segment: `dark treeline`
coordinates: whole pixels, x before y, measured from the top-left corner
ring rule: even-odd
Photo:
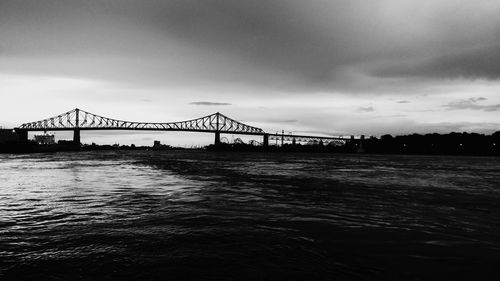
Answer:
[[[398,136],[384,135],[379,138],[372,138],[366,139],[363,143],[364,152],[373,153],[402,154],[434,154],[457,155],[500,155],[500,130],[491,135],[486,135],[474,133],[462,133],[436,134],[438,133],[422,135],[417,134]]]
[[[166,146],[159,148],[152,147],[148,146],[124,145],[98,145],[94,143],[90,144],[86,144],[76,145],[72,141],[60,140],[57,144],[53,144],[47,145],[39,144],[32,140],[22,142],[22,141],[9,142],[5,143],[0,143],[0,153],[25,153],[48,152],[71,151],[89,151],[112,150],[182,150],[187,149],[182,147],[174,147]]]
[[[474,133],[469,133],[429,134],[423,135],[417,134],[398,136],[384,135],[379,138],[373,137],[363,140],[361,144],[359,140],[349,141],[343,146],[326,145],[320,143],[304,145],[298,144],[295,145],[286,143],[282,146],[270,146],[266,147],[249,145],[240,143],[234,144],[221,144],[217,146],[209,145],[206,149],[217,151],[254,151],[313,152],[362,153],[393,154],[419,154],[442,155],[493,155],[500,156],[500,130],[491,135],[486,135]],[[99,145],[75,145],[70,141],[61,141],[56,145],[39,145],[33,141],[28,141],[24,142],[14,141],[15,142],[0,143],[0,153],[20,153],[39,152],[62,151],[87,150],[155,150],[154,147],[119,146]],[[181,149],[179,148],[167,148],[170,149]]]
[[[363,140],[361,145],[359,140],[349,141],[344,146],[324,145],[319,143],[306,145],[285,143],[283,146],[272,146],[266,147],[249,145],[240,143],[234,144],[221,144],[217,146],[211,145],[207,147],[208,150],[221,151],[255,151],[284,152],[315,152],[360,153],[393,154],[418,154],[441,155],[500,155],[500,131],[490,135],[485,135],[474,133],[429,134],[423,135],[417,134],[398,136],[384,135],[379,138],[373,137]]]

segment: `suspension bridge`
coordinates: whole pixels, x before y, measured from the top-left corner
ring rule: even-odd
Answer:
[[[184,121],[162,123],[140,122],[125,121],[106,117],[95,114],[77,108],[62,114],[37,121],[22,124],[15,129],[22,140],[28,140],[28,132],[39,131],[73,131],[73,143],[79,145],[81,142],[81,131],[98,130],[126,130],[149,131],[177,131],[194,132],[213,133],[215,136],[214,144],[218,146],[221,142],[221,134],[251,135],[262,137],[262,146],[268,146],[270,141],[290,142],[294,144],[298,143],[311,142],[325,144],[342,145],[349,141],[353,141],[358,138],[352,136],[348,137],[342,136],[315,136],[272,133],[266,132],[260,128],[254,127],[235,120],[224,115],[218,112],[213,114],[198,118]]]

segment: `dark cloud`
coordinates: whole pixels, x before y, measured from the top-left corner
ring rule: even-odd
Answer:
[[[7,0],[0,2],[0,24],[8,25],[10,29],[1,29],[0,34],[3,39],[0,46],[6,53],[20,57],[26,56],[37,59],[70,56],[74,59],[84,57],[99,60],[106,67],[90,72],[91,65],[82,65],[77,69],[61,66],[57,61],[43,62],[45,68],[55,72],[110,76],[112,65],[117,77],[128,79],[133,75],[138,80],[154,77],[166,79],[161,72],[173,67],[179,74],[174,77],[183,81],[201,77],[210,81],[233,80],[249,83],[269,83],[273,84],[291,81],[310,84],[331,79],[335,68],[347,61],[352,48],[345,48],[350,38],[341,32],[331,32],[330,28],[341,29],[332,25],[339,17],[329,18],[334,6],[326,2],[318,1],[311,5],[304,5],[299,2],[278,0],[268,1],[203,0],[163,1],[156,0],[141,2],[127,0],[59,1],[55,0],[39,1],[29,0],[21,2]],[[345,1],[337,1],[339,8],[346,6]],[[120,67],[121,63],[128,66],[133,63],[133,67]],[[124,76],[123,72],[133,72]]]
[[[0,71],[14,71],[35,73],[84,76],[109,80],[114,79],[137,83],[178,83],[182,85],[196,85],[234,83],[246,85],[280,88],[292,91],[310,92],[319,89],[373,89],[383,82],[376,77],[422,76],[429,78],[462,76],[496,78],[499,74],[498,64],[500,40],[496,28],[500,22],[497,16],[500,9],[498,1],[483,0],[480,4],[456,0],[431,1],[422,6],[419,1],[405,0],[366,1],[362,0],[258,1],[234,0],[154,0],[144,1],[122,0],[44,0],[1,0],[0,5],[0,27],[1,42]],[[398,89],[399,85],[383,84]]]
[[[401,103],[402,104],[406,103],[410,103],[410,101],[404,100],[399,100],[401,101],[397,101],[397,103]]]
[[[376,110],[371,106],[367,107],[360,107],[359,106],[358,111],[363,112],[373,112]]]
[[[494,45],[485,47],[477,48],[445,54],[429,58],[403,62],[397,62],[392,65],[374,71],[374,75],[385,77],[411,76],[431,78],[433,79],[440,78],[457,78],[476,79],[480,78],[491,79],[496,79],[500,78],[500,65],[498,62],[500,59],[500,45]]]
[[[225,106],[232,105],[231,103],[217,102],[199,101],[197,102],[192,102],[188,104],[194,105],[211,106]]]
[[[448,110],[472,110],[493,111],[500,111],[500,104],[486,105],[478,104],[478,102],[487,100],[486,98],[482,97],[479,97],[475,98],[471,98],[464,100],[459,100],[451,102],[443,106]]]

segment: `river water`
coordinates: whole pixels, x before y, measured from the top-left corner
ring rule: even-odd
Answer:
[[[0,155],[0,280],[349,280],[500,280],[500,158],[472,157],[254,153],[213,153],[200,151],[130,152],[119,151],[16,155]]]

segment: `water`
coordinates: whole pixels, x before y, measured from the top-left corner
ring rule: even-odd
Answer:
[[[212,153],[197,151],[175,152],[94,152],[18,155],[0,155],[0,280],[7,280],[297,280],[402,280],[499,279],[500,254],[500,158],[474,157],[338,155],[332,154],[277,154]]]

